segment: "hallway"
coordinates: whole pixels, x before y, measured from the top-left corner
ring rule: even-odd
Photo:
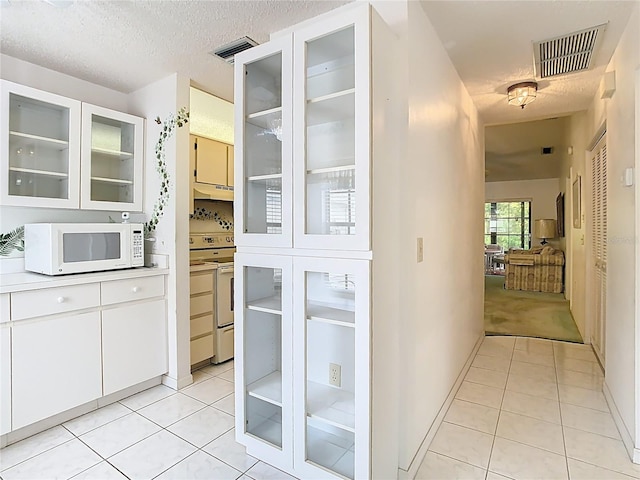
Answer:
[[[484,479],[489,480],[514,479],[593,479],[604,480],[640,478],[640,465],[633,464],[628,457],[602,392],[603,375],[590,346],[522,337],[486,337],[475,358],[417,474],[416,479]]]

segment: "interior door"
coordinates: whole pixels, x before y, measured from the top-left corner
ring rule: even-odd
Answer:
[[[593,295],[591,302],[591,342],[595,352],[603,366],[605,366],[606,320],[607,238],[607,154],[606,139],[604,135],[591,153],[591,217],[590,221],[591,231],[591,248],[589,262],[590,275]]]

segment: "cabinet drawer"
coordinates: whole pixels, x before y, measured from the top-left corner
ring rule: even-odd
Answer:
[[[203,295],[191,297],[190,302],[190,316],[195,316],[203,314],[209,312],[213,312],[213,294],[205,294]]]
[[[21,292],[15,292],[11,294],[11,304],[12,320],[16,320],[73,311],[88,308],[100,306],[100,287],[98,283],[93,284],[77,285]]]
[[[107,305],[144,299],[162,296],[164,296],[164,277],[161,275],[148,277],[109,281],[101,283],[102,293],[102,305]]]
[[[191,365],[198,363],[214,356],[214,340],[213,335],[209,335],[198,339],[191,341]]]
[[[192,339],[200,336],[206,334],[212,334],[214,326],[213,315],[211,314],[191,319],[190,326],[190,338]]]
[[[201,293],[213,291],[213,273],[210,271],[199,274],[191,274],[190,279],[190,294],[193,295]]]

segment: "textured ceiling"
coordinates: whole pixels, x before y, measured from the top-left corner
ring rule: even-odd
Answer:
[[[485,182],[521,180],[553,178],[559,178],[561,174],[562,159],[567,153],[566,137],[568,117],[563,117],[543,120],[496,126],[485,127]],[[552,147],[552,154],[542,154],[542,147]]]
[[[0,0],[0,51],[5,54],[120,91],[128,93],[175,72],[190,78],[192,85],[229,101],[233,100],[233,67],[207,52],[245,35],[261,43],[268,40],[269,34],[337,7],[350,1],[292,0],[204,0],[66,1],[64,9],[39,0]],[[637,1],[564,1],[509,1],[421,0],[421,4],[432,22],[486,124],[497,125],[559,117],[587,108],[596,92],[603,72]],[[523,110],[506,104],[506,89],[510,84],[534,79],[532,43],[609,22],[592,70],[539,81],[538,99]],[[557,164],[552,157],[537,158],[535,152],[542,146],[557,145],[562,119],[543,122],[531,128],[542,132],[533,136],[527,125],[513,126],[515,133],[508,129],[487,129],[487,159],[488,180],[557,177]],[[510,140],[500,140],[500,135],[508,135]]]
[[[556,178],[560,176],[561,158],[567,152],[567,145],[563,145],[567,119],[562,117],[588,108],[598,90],[601,78],[637,1],[568,1],[434,1],[422,0],[421,4],[429,17],[475,104],[483,121],[489,126],[485,129],[485,157],[486,181],[502,181]],[[508,105],[506,95],[507,87],[520,81],[537,80],[534,75],[532,43],[571,33],[608,22],[601,45],[595,55],[594,67],[588,71],[547,78],[538,82],[539,87],[537,99],[523,109]],[[541,155],[542,146],[554,146],[554,154]]]
[[[486,125],[502,124],[553,117],[587,109],[596,93],[602,75],[637,2],[609,0],[569,1],[436,1],[422,0],[422,4]],[[532,42],[552,38],[608,22],[604,39],[596,55],[594,68],[587,71],[540,80],[537,99],[523,110],[507,104],[506,95],[507,87],[515,83],[536,79],[534,75]]]
[[[128,93],[175,72],[192,79],[193,85],[227,100],[233,101],[233,66],[207,53],[246,34],[261,44],[268,40],[269,34],[342,5],[349,1],[287,0],[235,1],[166,1],[162,0],[110,1],[70,1],[62,8],[37,0],[2,0],[0,14],[0,51],[5,54],[120,91]]]

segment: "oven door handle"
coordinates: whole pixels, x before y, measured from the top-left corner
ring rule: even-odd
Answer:
[[[224,267],[218,267],[218,273],[223,274],[234,273],[234,267],[232,266],[226,266]]]

